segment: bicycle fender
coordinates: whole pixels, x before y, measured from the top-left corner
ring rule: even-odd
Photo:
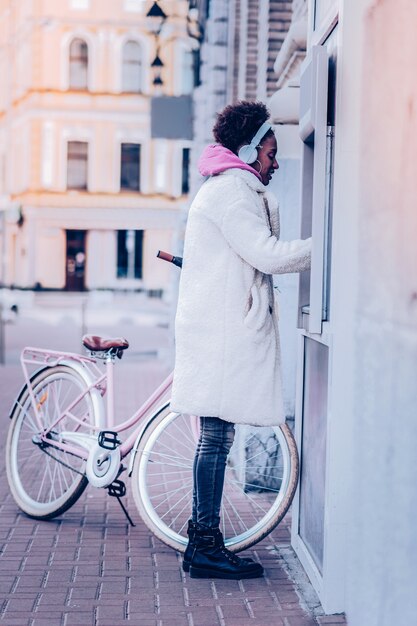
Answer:
[[[144,433],[150,424],[160,415],[161,411],[165,410],[170,404],[170,400],[158,408],[158,409],[149,419],[145,421],[144,425],[140,427],[133,447],[131,453],[129,462],[128,473],[129,478],[133,471],[136,455],[139,450],[140,441]]]

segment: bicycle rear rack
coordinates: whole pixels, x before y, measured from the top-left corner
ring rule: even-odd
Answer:
[[[20,359],[25,375],[28,375],[27,366],[32,365],[44,365],[50,367],[58,365],[64,361],[73,361],[82,364],[89,372],[94,377],[100,376],[101,378],[102,373],[95,358],[89,356],[77,354],[31,347],[27,347],[22,350]]]

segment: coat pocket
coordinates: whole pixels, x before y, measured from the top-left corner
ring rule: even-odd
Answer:
[[[259,286],[255,284],[251,287],[248,298],[247,312],[244,319],[244,322],[247,327],[253,330],[260,331],[266,329],[268,325],[272,322],[271,308],[269,300],[269,292],[266,284]]]

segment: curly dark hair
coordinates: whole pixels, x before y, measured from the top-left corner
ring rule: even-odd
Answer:
[[[269,112],[265,104],[261,102],[245,101],[239,101],[225,107],[221,112],[217,114],[217,119],[213,129],[213,133],[215,141],[237,154],[239,147],[246,142],[250,142],[260,127],[270,116]]]

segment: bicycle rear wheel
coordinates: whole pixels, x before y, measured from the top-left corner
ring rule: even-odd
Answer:
[[[282,519],[290,506],[298,482],[298,456],[295,441],[289,428],[285,424],[278,427],[270,428],[236,425],[235,440],[227,463],[221,513],[221,527],[227,548],[235,552],[248,548],[266,536]],[[142,519],[154,534],[165,543],[177,550],[184,551],[188,540],[186,533],[187,522],[191,515],[193,480],[192,466],[198,437],[198,418],[172,413],[167,405],[148,426],[139,443],[139,457],[135,460],[132,485],[135,502]]]
[[[75,370],[63,364],[45,369],[35,374],[32,380],[33,395],[42,423],[38,425],[32,399],[27,386],[23,388],[12,414],[6,446],[6,468],[9,487],[16,502],[23,512],[32,517],[39,519],[51,519],[61,514],[73,505],[89,483],[84,473],[85,460],[46,443],[39,437],[86,389],[86,382]],[[71,409],[71,414],[83,421],[85,425],[78,425],[69,417],[62,418],[50,433],[49,438],[58,440],[62,431],[76,431],[82,433],[89,433],[94,422],[94,409],[91,397],[88,393]]]

